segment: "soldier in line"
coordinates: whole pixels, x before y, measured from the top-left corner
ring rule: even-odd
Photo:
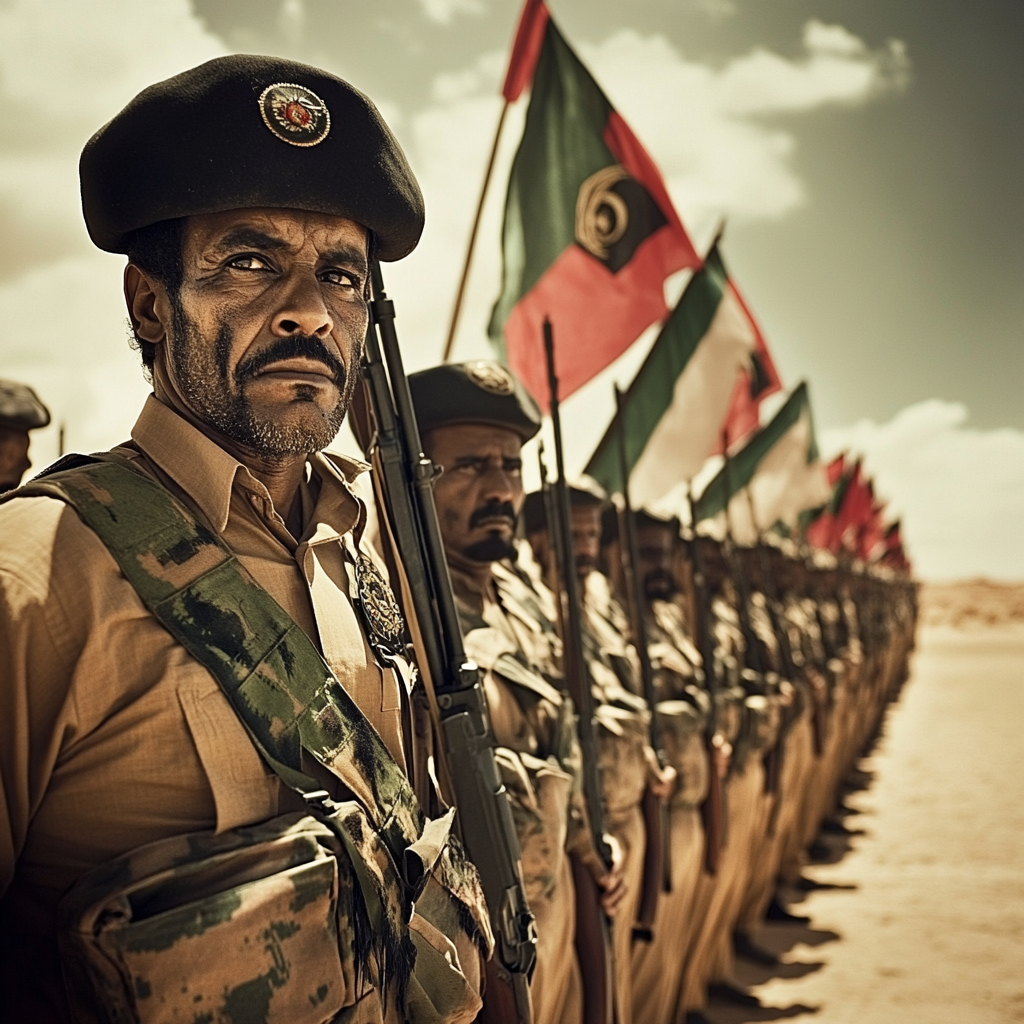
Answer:
[[[33,389],[26,385],[10,380],[0,379],[0,494],[18,486],[32,464],[28,456],[30,442],[29,431],[47,426],[50,422],[50,414]]]
[[[259,1019],[310,1024],[337,1018],[472,1021],[480,1006],[481,962],[491,938],[475,872],[444,838],[442,820],[413,854],[425,824],[405,774],[407,743],[402,717],[412,673],[394,643],[394,599],[362,536],[366,510],[351,486],[364,465],[323,451],[342,424],[356,381],[368,314],[370,259],[398,260],[415,248],[425,220],[420,190],[394,137],[369,99],[331,74],[278,58],[237,55],[214,60],[145,90],[86,144],[80,167],[85,224],[99,248],[127,255],[124,284],[131,323],[152,390],[127,442],[96,458],[74,457],[0,505],[0,764],[4,800],[0,831],[0,1019],[52,1024],[106,1014],[111,1018]],[[202,851],[238,868],[213,888],[159,875],[203,870]],[[151,884],[142,903],[129,899],[132,884]],[[259,849],[258,867],[232,856]],[[271,851],[305,851],[296,863]]]
[[[670,798],[676,775],[671,765],[661,769],[648,739],[650,712],[642,695],[638,658],[630,637],[630,624],[607,576],[598,569],[601,554],[602,512],[610,505],[607,495],[593,479],[583,478],[567,487],[570,506],[573,567],[577,574],[583,614],[584,643],[599,730],[599,765],[605,826],[623,850],[626,896],[613,924],[616,1018],[622,1024],[646,1018],[632,1016],[633,971],[632,964],[633,934],[645,882],[643,867],[647,837],[642,806],[648,788],[659,801]],[[556,588],[558,584],[542,491],[527,495],[523,518],[528,541],[545,578]]]
[[[433,491],[467,652],[485,673],[485,690],[503,778],[511,797],[529,903],[537,919],[538,955],[531,990],[537,1024],[580,1024],[583,1011],[583,975],[575,953],[577,895],[573,880],[573,859],[591,874],[603,891],[603,910],[615,916],[626,894],[620,847],[613,870],[608,873],[593,847],[580,787],[580,754],[573,703],[564,688],[560,665],[561,646],[556,629],[557,612],[551,593],[515,567],[515,529],[524,499],[520,455],[523,443],[537,433],[542,418],[536,404],[507,370],[489,361],[442,365],[410,375],[409,383],[426,453],[440,470]]]

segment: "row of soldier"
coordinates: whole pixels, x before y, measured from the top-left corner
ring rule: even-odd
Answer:
[[[23,486],[29,433],[50,418],[29,388],[0,385],[0,491],[0,553],[0,1019],[65,1024],[72,1021],[458,1024],[531,1018],[542,1024],[681,1020],[700,1012],[711,986],[732,994],[732,956],[768,956],[755,942],[779,881],[799,882],[806,849],[905,668],[916,612],[911,584],[808,564],[773,547],[744,551],[680,535],[679,523],[644,515],[619,521],[605,495],[586,485],[525,504],[521,450],[542,423],[537,405],[498,363],[446,364],[405,379],[379,264],[407,257],[425,228],[424,199],[398,143],[369,99],[333,74],[280,58],[231,54],[147,88],[90,139],[79,166],[85,225],[98,248],[125,256],[124,292],[134,340],[152,390],[126,442],[96,456],[69,455]],[[366,464],[327,450],[357,395],[355,426],[373,463],[381,553],[370,544],[372,509],[353,484]]]
[[[467,363],[412,374],[410,383],[427,454],[440,470],[434,494],[468,652],[485,672],[487,697],[505,785],[511,795],[530,905],[537,918],[539,946],[531,994],[540,1024],[594,1019],[593,997],[610,962],[617,1022],[699,1022],[710,991],[730,1000],[756,1001],[733,981],[735,955],[771,964],[773,956],[756,943],[762,921],[793,919],[776,894],[781,884],[808,885],[801,873],[822,821],[834,810],[843,777],[876,729],[888,700],[904,678],[914,635],[915,591],[911,582],[838,566],[832,556],[803,557],[788,540],[743,549],[705,536],[684,538],[679,520],[634,512],[643,625],[656,692],[656,732],[651,736],[626,582],[622,512],[594,481],[585,478],[570,487],[572,554],[584,611],[584,644],[595,705],[604,825],[615,853],[614,868],[606,871],[589,840],[580,793],[581,754],[563,674],[558,571],[548,519],[552,504],[541,491],[523,495],[521,449],[541,426],[536,407],[511,375],[497,364]],[[595,927],[579,884],[585,871],[603,888],[603,907],[612,917],[610,958],[603,964],[591,937],[576,930]],[[653,884],[644,872],[662,860],[655,914],[644,922],[640,907]],[[644,804],[653,797],[669,809],[660,837]],[[663,844],[664,859],[645,857],[650,837]]]

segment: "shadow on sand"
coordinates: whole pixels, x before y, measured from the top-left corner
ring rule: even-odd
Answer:
[[[794,959],[791,952],[798,947],[816,948],[843,939],[838,932],[814,927],[812,923],[769,922],[764,923],[756,935],[756,945],[780,959],[777,965],[764,966],[742,958],[736,959],[735,982],[747,989],[778,979],[799,979],[820,970],[826,964],[819,959]],[[832,865],[841,862],[852,849],[854,838],[871,834],[864,826],[868,817],[844,804],[823,825],[821,831],[808,852],[811,864]],[[708,1024],[755,1024],[759,1022],[812,1017],[820,1012],[820,1007],[797,1003],[786,1006],[745,1006],[720,998],[713,998],[702,1014]],[[798,907],[811,891],[857,891],[858,885],[848,883],[821,883],[805,877],[800,885],[781,889],[779,895],[796,913],[803,913]],[[842,788],[843,795],[848,795],[870,788],[874,780],[873,774],[857,768],[849,774]]]

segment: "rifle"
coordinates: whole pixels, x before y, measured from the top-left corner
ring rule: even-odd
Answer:
[[[714,739],[717,729],[715,694],[717,686],[713,641],[711,633],[711,600],[696,531],[696,522],[692,492],[687,487],[687,500],[693,537],[690,544],[697,615],[695,625],[696,638],[705,677],[705,686],[710,698],[710,710],[705,733],[705,745],[710,765],[708,794],[701,807],[705,835],[704,866],[710,875],[717,873],[724,837],[725,822],[724,793],[721,779],[718,774],[714,748]]]
[[[612,852],[604,837],[602,801],[598,773],[598,749],[591,682],[583,645],[582,615],[573,555],[569,500],[565,473],[558,393],[558,379],[555,373],[553,335],[550,321],[545,317],[543,332],[547,364],[551,416],[554,435],[557,478],[551,485],[553,518],[550,522],[554,553],[563,591],[562,612],[565,682],[579,714],[578,729],[583,765],[583,793],[594,847],[607,869],[612,868]],[[574,857],[573,872],[577,895],[576,945],[584,978],[584,1024],[611,1024],[614,1014],[610,924],[600,904],[600,890],[588,868]],[[546,471],[542,482],[547,487]]]
[[[371,262],[372,302],[362,374],[375,425],[374,454],[388,519],[409,583],[409,593],[424,654],[421,671],[435,706],[466,852],[479,871],[495,938],[495,956],[488,966],[488,1000],[483,1019],[532,1024],[529,984],[536,956],[536,924],[527,903],[519,847],[509,801],[495,761],[495,742],[478,667],[466,656],[435,507],[432,486],[436,470],[423,451],[394,324],[395,306],[385,293],[379,262]]]
[[[622,507],[619,512],[620,538],[620,555],[631,623],[641,670],[643,694],[650,712],[649,744],[656,753],[659,766],[665,768],[667,758],[660,741],[656,694],[644,613],[644,599],[638,572],[638,547],[635,522],[629,494],[629,470],[626,450],[623,394],[616,384],[615,390],[619,464],[621,483]],[[653,941],[653,928],[660,891],[671,892],[671,838],[668,805],[648,788],[643,799],[643,814],[647,839],[645,850],[642,892],[633,933],[634,940]]]

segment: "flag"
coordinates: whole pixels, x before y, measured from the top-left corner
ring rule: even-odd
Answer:
[[[830,499],[825,505],[813,510],[809,510],[803,522],[803,533],[808,543],[813,547],[826,550],[832,550],[832,540],[835,527],[835,514],[841,502],[845,481],[845,453],[841,453],[832,460],[826,468],[828,484],[831,489]]]
[[[552,321],[561,398],[570,395],[626,350],[647,327],[665,318],[664,281],[672,273],[701,263],[675,211],[656,166],[559,32],[544,4],[529,1],[523,12],[503,90],[506,99],[519,95],[529,81],[533,85],[523,135],[512,165],[504,215],[502,289],[491,316],[488,333],[499,355],[543,407],[547,406],[548,390],[542,331],[545,316]]]
[[[873,500],[873,493],[868,480],[864,477],[861,460],[857,460],[849,477],[846,481],[839,506],[835,515],[835,521],[831,541],[831,550],[836,553],[843,549],[851,553],[857,553],[859,530],[871,515]]]
[[[800,512],[819,505],[830,496],[826,468],[819,460],[807,385],[801,382],[769,423],[728,459],[694,504],[695,523],[718,519],[729,526],[733,539],[742,544],[754,544],[765,530],[781,521],[790,531],[795,529]]]
[[[760,426],[760,403],[769,396],[782,390],[782,383],[764,337],[740,292],[732,280],[732,287],[736,298],[750,322],[755,336],[755,345],[750,354],[748,365],[740,371],[715,453],[724,455],[727,448],[731,449],[750,435]]]
[[[691,279],[624,397],[621,416],[617,416],[598,445],[585,471],[613,493],[622,491],[618,446],[619,423],[624,429],[631,498],[638,507],[655,505],[671,491],[694,476],[715,448],[740,369],[747,365],[756,344],[755,330],[731,284],[717,244]]]

